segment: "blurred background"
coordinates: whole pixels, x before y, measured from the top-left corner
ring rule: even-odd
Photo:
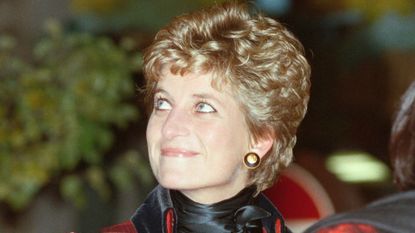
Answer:
[[[0,0],[0,232],[14,232],[18,233],[95,232],[101,227],[129,219],[139,204],[155,184],[148,162],[145,135],[147,117],[139,90],[142,86],[141,59],[142,50],[150,43],[155,33],[174,16],[222,1],[214,0]],[[411,0],[337,0],[255,0],[254,5],[269,16],[281,21],[303,42],[307,57],[312,66],[312,92],[308,113],[299,130],[295,163],[267,193],[277,204],[291,225],[297,232],[311,222],[332,213],[350,210],[362,206],[375,199],[397,191],[392,182],[388,162],[388,140],[392,116],[400,96],[415,76],[415,2]],[[302,193],[304,197],[293,198],[292,193]]]

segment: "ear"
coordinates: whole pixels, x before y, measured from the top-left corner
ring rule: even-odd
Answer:
[[[264,136],[259,138],[257,141],[252,143],[250,152],[255,152],[261,158],[263,158],[272,147],[275,139],[275,136],[270,134],[268,134]]]

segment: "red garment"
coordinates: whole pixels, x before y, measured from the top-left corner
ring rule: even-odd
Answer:
[[[138,233],[134,227],[133,223],[130,221],[126,221],[126,222],[108,227],[101,230],[101,233]],[[276,233],[280,233],[281,222],[278,218],[275,224],[277,231]],[[171,221],[172,220],[168,220],[166,224],[172,226]],[[170,227],[168,230],[168,233],[172,233],[172,229]],[[263,233],[267,233],[266,229],[264,228],[262,229]]]
[[[167,190],[159,186],[154,189],[132,217],[130,221],[128,221],[102,229],[99,233],[147,233],[151,232],[158,233],[174,233],[175,217],[174,211],[168,190]],[[258,205],[273,214],[269,217],[264,219],[262,223],[263,225],[262,233],[291,233],[291,231],[286,227],[281,215],[268,199],[263,194],[259,194]]]
[[[373,227],[369,225],[365,224],[361,224],[345,223],[346,224],[341,224],[331,227],[329,227],[322,229],[319,230],[318,233],[378,233],[378,231]]]
[[[125,221],[125,222],[115,225],[105,228],[100,231],[102,233],[138,233],[135,228],[132,222],[130,221]]]

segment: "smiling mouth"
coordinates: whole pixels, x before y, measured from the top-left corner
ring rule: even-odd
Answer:
[[[182,158],[191,157],[197,156],[199,153],[193,151],[177,148],[162,148],[161,150],[161,154],[162,156],[171,157],[178,157]]]

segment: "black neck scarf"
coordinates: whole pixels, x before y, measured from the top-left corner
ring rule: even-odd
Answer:
[[[179,233],[262,233],[262,228],[261,219],[270,216],[271,214],[263,209],[255,205],[256,200],[253,196],[256,187],[249,187],[244,189],[232,198],[210,205],[206,205],[194,202],[178,191],[171,191],[171,198],[178,217],[177,228]]]

